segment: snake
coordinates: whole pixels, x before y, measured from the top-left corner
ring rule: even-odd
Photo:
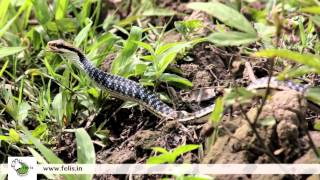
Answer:
[[[95,67],[82,51],[71,44],[61,39],[49,41],[47,45],[49,51],[62,55],[66,59],[70,61],[90,77],[89,78],[105,90],[110,93],[110,95],[125,101],[132,101],[137,103],[149,111],[156,116],[162,119],[171,119],[176,120],[182,123],[191,124],[205,123],[207,121],[206,117],[213,111],[215,104],[210,105],[197,111],[190,113],[186,111],[175,110],[165,103],[161,101],[157,94],[146,88],[137,82],[120,76],[103,71]],[[276,77],[263,77],[256,80],[247,86],[247,90],[261,89],[269,87],[269,88],[281,90],[293,90],[299,93],[303,94],[308,87],[307,85],[295,83],[289,80],[281,81],[277,80]]]

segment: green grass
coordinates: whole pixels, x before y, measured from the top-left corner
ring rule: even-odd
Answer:
[[[153,1],[143,0],[133,0],[130,5],[126,0],[119,3],[116,10],[109,7],[101,0],[86,0],[82,1],[56,0],[51,2],[39,0],[0,0],[0,141],[0,150],[7,155],[19,155],[9,153],[11,148],[20,153],[22,148],[37,157],[39,162],[48,163],[62,163],[62,160],[51,151],[50,147],[55,145],[54,137],[63,132],[75,132],[77,147],[91,147],[83,148],[85,152],[78,148],[78,163],[95,163],[95,153],[91,139],[95,139],[103,144],[108,137],[110,133],[103,124],[97,127],[92,127],[88,132],[80,128],[65,129],[72,127],[78,127],[91,116],[106,110],[102,105],[109,96],[94,85],[88,77],[56,55],[46,51],[46,45],[48,41],[56,39],[63,39],[72,43],[77,47],[83,50],[97,67],[103,64],[106,56],[114,53],[116,57],[112,63],[111,72],[125,77],[138,79],[141,84],[155,90],[162,84],[168,84],[178,90],[192,87],[191,81],[183,77],[176,71],[170,71],[169,66],[180,60],[176,57],[184,56],[195,45],[202,42],[210,42],[217,46],[230,46],[237,47],[242,55],[252,58],[277,57],[276,63],[282,64],[284,59],[296,62],[279,74],[279,78],[289,78],[302,77],[308,74],[320,73],[319,57],[320,43],[317,34],[320,24],[320,12],[317,1],[309,0],[302,4],[299,0],[285,1],[277,1],[278,14],[271,9],[272,2],[265,2],[264,8],[257,10],[248,5],[247,0],[239,4],[228,1],[224,4],[218,3],[191,3],[186,6],[191,10],[198,10],[208,13],[215,25],[208,36],[192,36],[196,30],[205,26],[201,20],[175,21],[173,29],[168,30],[169,24],[160,25],[149,23],[141,23],[146,19],[154,17],[169,17],[182,14],[168,8],[160,8]],[[165,43],[163,39],[170,30],[181,34],[184,39],[179,42]],[[250,99],[247,92],[241,90],[242,94],[229,94],[224,100],[226,104],[231,104],[237,98],[242,96],[246,101]],[[219,109],[214,111],[211,119],[216,127],[220,121],[224,103],[219,99]],[[309,95],[311,100],[320,105],[319,90],[312,90]],[[284,34],[282,25],[289,21],[293,27],[292,32]],[[300,39],[299,43],[293,44],[284,43],[291,38],[290,33],[296,35]],[[37,125],[32,129],[27,129],[24,124],[27,120]],[[129,7],[130,11],[125,18],[120,18],[118,12],[127,12]],[[240,6],[247,11],[245,16],[239,12]],[[166,92],[157,91],[162,95],[168,96]],[[83,176],[84,179],[91,179],[93,176]],[[173,163],[179,154],[169,161]],[[278,39],[281,43],[275,44],[274,39]],[[73,177],[65,175],[66,180]],[[1,161],[6,162],[5,156]]]

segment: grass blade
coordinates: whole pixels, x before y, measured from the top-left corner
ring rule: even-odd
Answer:
[[[189,80],[174,74],[167,73],[163,73],[160,77],[160,80],[166,82],[171,83],[169,82],[179,83],[189,87],[192,87],[192,82],[189,81]]]
[[[215,106],[213,112],[211,114],[210,119],[214,127],[218,127],[217,126],[219,123],[223,115],[224,107],[223,100],[220,96],[215,102]]]
[[[112,64],[111,71],[114,74],[124,75],[124,67],[126,67],[129,63],[130,59],[138,48],[138,44],[134,42],[139,41],[141,41],[140,40],[142,36],[142,29],[138,27],[134,26],[131,29],[129,37],[125,43],[123,48],[118,57],[114,60]]]
[[[78,47],[79,47],[82,42],[88,37],[88,34],[92,25],[92,21],[89,19],[88,18],[89,23],[81,30],[75,38],[74,41],[75,46]]]
[[[317,72],[320,73],[320,57],[316,55],[308,54],[303,54],[296,52],[284,49],[266,49],[268,50],[264,50],[254,53],[254,56],[259,57],[265,57],[269,58],[276,57],[285,58],[310,67],[316,69]]]
[[[0,50],[0,58],[1,58],[11,55],[18,53],[24,50],[25,49],[27,48],[25,47],[1,47]]]
[[[20,7],[18,11],[15,15],[15,16],[10,19],[0,30],[0,39],[4,34],[14,22],[20,15],[24,10],[28,8],[30,4],[29,1],[25,1],[23,5]]]
[[[93,144],[91,139],[85,129],[81,128],[80,129],[76,129],[75,133],[76,137],[77,147],[77,155],[78,163],[81,164],[95,164],[95,152]],[[80,179],[88,179],[88,180],[92,179],[93,175],[94,174],[88,174],[86,175],[82,175],[81,174]]]
[[[215,32],[211,34],[207,37],[207,40],[219,46],[236,46],[245,44],[249,44],[254,42],[258,39],[257,38],[256,36],[251,34],[233,31],[228,31],[230,32]]]
[[[318,105],[320,105],[320,88],[311,88],[307,90],[306,95],[307,99],[313,102]]]
[[[320,15],[320,7],[318,6],[309,6],[311,7],[306,7],[301,9],[300,11],[303,12],[307,13],[316,14]]]
[[[38,150],[39,150],[43,157],[45,157],[47,161],[51,164],[64,164],[62,160],[58,157],[49,149],[42,144],[37,138],[33,137],[26,127],[23,126],[21,127],[28,140],[32,142]],[[69,180],[75,179],[74,175],[66,174],[61,175],[66,179]]]
[[[55,18],[56,20],[64,18],[66,13],[67,13],[68,3],[69,5],[69,0],[57,0],[55,4]]]
[[[40,23],[40,24],[44,25],[45,24],[49,21],[51,20],[51,15],[49,11],[49,7],[48,6],[47,1],[39,0],[33,0],[31,1],[34,7],[35,15]]]
[[[0,3],[0,8],[1,6],[0,11],[0,17],[2,17],[0,20],[0,28],[2,28],[2,27],[5,23],[7,20],[7,16],[6,18],[8,7],[9,9],[10,1],[11,0],[1,0]]]

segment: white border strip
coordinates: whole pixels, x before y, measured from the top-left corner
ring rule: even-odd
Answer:
[[[37,174],[215,174],[215,175],[219,174],[223,175],[224,174],[320,174],[320,164],[161,164],[157,165],[143,164],[76,164],[39,164],[35,167]],[[10,167],[6,164],[0,164],[0,174],[7,174]]]

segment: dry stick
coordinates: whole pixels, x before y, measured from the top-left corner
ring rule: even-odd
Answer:
[[[273,73],[274,65],[275,58],[274,57],[270,59],[270,66],[268,69],[269,73],[267,85],[266,92],[262,99],[261,105],[258,109],[255,117],[253,123],[250,120],[244,112],[242,107],[240,103],[240,106],[241,110],[249,124],[253,132],[256,136],[258,140],[259,143],[265,148],[266,148],[267,154],[269,157],[273,159],[273,161],[278,162],[276,163],[281,163],[273,154],[271,151],[263,141],[258,132],[256,129],[256,125],[260,115],[262,111],[265,104],[266,104],[267,98],[271,91],[270,84],[271,78]],[[277,24],[276,39],[276,46],[277,48],[279,43],[281,30],[282,29],[280,21],[278,16],[275,13],[275,19]]]
[[[253,123],[251,123],[250,119],[247,118],[249,117],[246,117],[250,126],[251,126],[254,133],[255,134],[262,145],[267,148],[267,146],[263,143],[262,139],[255,128],[260,115],[262,111],[265,104],[266,104],[267,98],[271,91],[270,84],[271,79],[273,72],[275,61],[275,57],[274,57],[270,59],[270,66],[268,69],[269,73],[267,85],[266,92],[262,100],[261,105],[258,109],[255,117]],[[280,35],[282,27],[280,21],[278,14],[274,14],[274,18],[277,24],[276,23],[277,28],[276,35],[276,47],[280,46],[279,45]],[[280,162],[271,152],[268,147],[268,154],[275,162],[280,163]],[[247,115],[245,114],[244,114],[245,116]],[[240,107],[242,108],[241,105]]]
[[[239,141],[239,142],[243,142],[243,140],[238,138],[232,134],[232,133],[228,128],[224,127],[222,127],[226,132],[229,136],[231,138],[233,138]],[[265,149],[257,147],[256,145],[249,145],[250,148],[253,148],[264,153],[267,153],[268,155],[268,153]]]
[[[260,114],[266,102],[267,98],[270,93],[270,81],[272,76],[273,64],[274,64],[272,61],[272,65],[269,73],[270,75],[268,79],[268,84],[266,93],[262,101],[262,103],[258,110],[258,111],[254,119],[253,124],[250,120],[244,111],[244,110],[241,104],[240,105],[240,110],[243,115],[244,115],[245,119],[248,123],[254,134],[257,138],[259,143],[260,144],[266,149],[263,151],[262,152],[266,153],[273,161],[277,163],[281,163],[273,154],[271,150],[269,148],[263,141],[256,128],[256,124]],[[246,68],[249,74],[249,78],[252,80],[254,80],[256,79],[251,66],[249,63],[246,63]],[[261,148],[255,148],[259,150]]]
[[[281,163],[273,154],[269,148],[263,141],[263,140],[259,134],[256,128],[256,124],[251,122],[249,118],[244,111],[244,110],[241,104],[240,105],[240,109],[245,118],[246,122],[247,121],[255,136],[257,137],[259,144],[261,144],[265,150],[264,150],[267,155],[275,162],[277,163]]]
[[[301,125],[301,127],[306,133],[309,140],[310,146],[311,147],[318,158],[320,157],[319,151],[318,151],[316,146],[309,132],[305,121],[302,120],[304,119],[302,114],[300,114],[302,113],[296,110],[297,109],[288,108],[289,111],[294,112],[297,116]],[[300,101],[300,97],[299,100],[299,106],[301,107]]]
[[[249,78],[252,82],[256,81],[256,78],[252,67],[249,62],[245,62],[245,68],[247,71]]]
[[[269,88],[269,92],[270,91],[269,84],[270,86],[270,81],[271,77],[269,77],[269,80],[266,94],[262,103],[262,104],[258,110],[257,114],[253,123],[251,122],[249,118],[246,114],[243,107],[242,108],[241,102],[239,106],[241,112],[244,116],[246,121],[247,121],[255,136],[257,137],[259,144],[261,144],[265,150],[261,152],[265,152],[273,161],[277,163],[281,163],[273,154],[271,150],[269,148],[263,141],[263,140],[259,134],[256,128],[256,123],[259,116],[262,111],[263,106],[265,105],[268,94],[269,94],[268,90]],[[237,92],[237,87],[236,90]]]

